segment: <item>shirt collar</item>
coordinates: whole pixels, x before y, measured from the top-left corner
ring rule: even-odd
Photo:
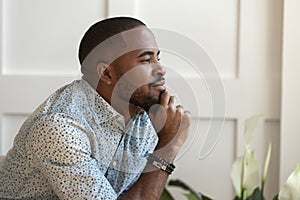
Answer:
[[[98,93],[86,80],[82,79],[80,81],[81,88],[86,95],[89,106],[91,109],[93,116],[94,119],[97,124],[99,124],[105,121],[107,121],[115,117],[122,127],[126,126],[124,124],[124,117],[119,113],[107,102],[101,97]]]

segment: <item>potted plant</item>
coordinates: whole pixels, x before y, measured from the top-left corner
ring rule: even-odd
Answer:
[[[244,154],[235,160],[232,166],[231,173],[231,177],[232,181],[236,194],[233,200],[265,200],[264,193],[264,187],[266,182],[266,178],[268,171],[272,148],[271,142],[269,144],[268,149],[265,157],[264,166],[261,172],[259,161],[256,160],[254,153],[254,150],[251,149],[251,142],[254,136],[255,130],[259,121],[264,115],[256,115],[246,120],[245,124],[244,133],[245,142],[244,143]],[[273,200],[300,200],[300,168],[299,163],[295,169],[288,178],[286,184],[282,188],[279,193],[279,194],[274,197]],[[184,190],[184,194],[188,200],[211,200],[211,198],[193,190],[189,185],[180,180],[170,180],[167,186],[178,187]],[[166,187],[161,197],[161,200],[175,200],[175,199]]]

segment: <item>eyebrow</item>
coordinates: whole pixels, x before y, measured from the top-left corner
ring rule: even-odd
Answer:
[[[139,55],[138,58],[142,57],[146,55],[154,55],[154,52],[152,51],[145,51]],[[161,53],[160,52],[158,49],[157,56]]]

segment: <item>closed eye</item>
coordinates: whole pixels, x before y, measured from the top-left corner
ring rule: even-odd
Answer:
[[[151,61],[150,57],[149,59],[145,59],[140,62],[145,62],[150,63]]]
[[[145,62],[150,63],[152,61],[152,57],[153,57],[155,57],[155,55],[154,51],[144,51],[146,52],[142,52],[138,57],[138,58],[142,58],[143,57],[148,58],[146,59],[141,60],[141,62]],[[156,60],[156,61],[160,61],[160,60],[159,56],[160,52],[159,50],[156,55]],[[153,60],[155,63],[154,58],[153,59]]]

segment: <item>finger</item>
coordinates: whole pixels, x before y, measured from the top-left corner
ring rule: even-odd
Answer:
[[[175,102],[175,97],[174,96],[170,96],[170,98],[168,104],[168,105],[176,103]]]
[[[164,107],[164,108],[167,107],[170,100],[170,94],[166,91],[165,91],[161,94],[160,105]]]
[[[173,113],[176,109],[175,102],[175,97],[174,96],[170,96],[170,99],[168,105],[168,109],[169,107],[172,111]]]
[[[177,105],[176,108],[180,110],[184,111],[184,107],[181,105]]]
[[[190,111],[186,110],[185,109],[184,114],[182,119],[185,124],[186,122],[187,127],[189,127],[191,123],[191,115]]]
[[[181,116],[183,114],[184,110],[183,106],[179,105],[177,105],[176,108],[176,113]]]
[[[189,110],[185,110],[184,113],[185,114],[189,115],[190,116],[191,116],[191,112]]]

